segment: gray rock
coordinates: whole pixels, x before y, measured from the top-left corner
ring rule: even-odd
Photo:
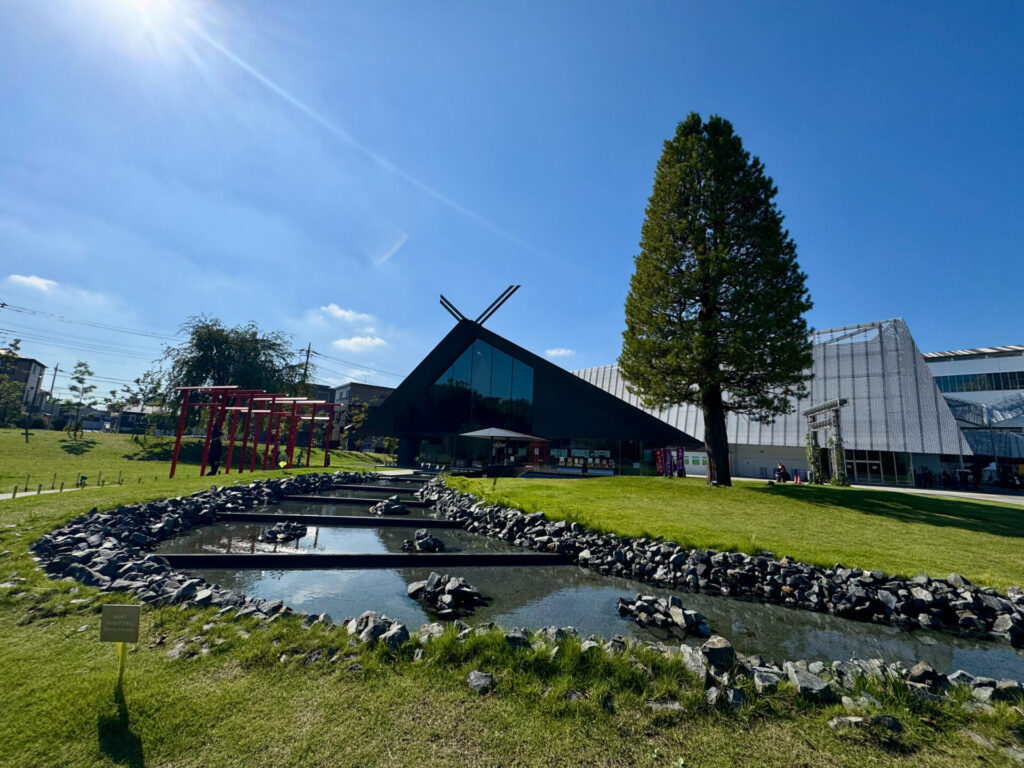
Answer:
[[[179,642],[166,652],[165,656],[169,659],[178,659],[186,649],[186,642]]]
[[[661,698],[645,702],[645,704],[650,710],[661,712],[669,712],[684,711],[684,707],[678,702],[674,700],[665,698]]]
[[[998,701],[1015,701],[1024,697],[1024,686],[1018,681],[1010,679],[1005,679],[997,682],[992,698]]]
[[[395,622],[388,631],[382,634],[379,639],[388,649],[395,650],[410,639],[410,635],[405,625],[398,622]]]
[[[420,581],[415,581],[409,584],[407,588],[407,595],[411,598],[418,599],[424,590],[427,583],[424,579]]]
[[[935,688],[943,682],[942,678],[937,671],[925,662],[921,661],[913,666],[907,676],[907,680],[910,682],[927,686],[931,689]]]
[[[791,663],[787,662],[785,671],[790,682],[796,687],[799,694],[814,701],[825,703],[831,702],[836,696],[830,684],[821,678],[802,669]]]
[[[761,670],[754,670],[753,675],[753,681],[756,691],[760,694],[774,693],[777,689],[780,680],[779,676],[769,672]]]
[[[949,574],[946,580],[950,585],[957,589],[966,588],[972,586],[972,583],[958,573],[953,572]]]
[[[904,727],[901,721],[893,715],[881,714],[870,717],[869,721],[870,725],[876,727],[884,729],[897,734],[903,733]]]
[[[724,701],[726,706],[730,709],[735,711],[743,706],[746,702],[746,695],[741,689],[733,688],[729,688],[725,694]]]
[[[530,647],[530,641],[523,629],[516,627],[505,635],[505,640],[508,645],[514,648],[525,649]]]
[[[492,690],[494,683],[493,676],[488,673],[475,670],[468,674],[466,681],[471,689],[480,694],[484,694]]]
[[[371,644],[375,642],[390,629],[389,625],[374,615],[367,621],[364,629],[360,632],[359,637],[360,642]]]
[[[839,731],[847,731],[864,727],[865,721],[863,717],[855,716],[837,716],[832,718],[828,722],[828,726],[834,730]]]
[[[702,654],[698,651],[685,644],[680,646],[680,656],[684,665],[697,679],[698,684],[702,687],[708,686],[709,675],[707,667]]]
[[[735,651],[730,642],[723,637],[714,635],[700,647],[700,651],[711,667],[719,671],[729,671],[735,663]]]

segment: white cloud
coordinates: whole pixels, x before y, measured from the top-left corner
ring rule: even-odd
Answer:
[[[377,266],[381,266],[397,253],[408,240],[408,235],[403,233],[395,244],[390,249],[374,258],[373,263]]]
[[[58,287],[58,282],[33,275],[27,276],[12,274],[5,279],[8,283],[41,291],[46,292]]]
[[[556,347],[545,351],[545,355],[549,357],[566,357],[574,354],[574,350],[566,348]]]
[[[375,376],[375,372],[361,369],[352,369],[348,371],[347,381],[358,381],[365,382],[369,379]]]
[[[353,310],[341,308],[333,302],[325,306],[320,307],[321,312],[333,318],[352,323],[360,322],[365,323],[371,322],[375,319],[371,314],[360,313]]]
[[[386,346],[387,342],[382,338],[375,336],[355,336],[346,338],[340,338],[333,341],[332,346],[340,350],[352,352],[363,352],[377,347]]]

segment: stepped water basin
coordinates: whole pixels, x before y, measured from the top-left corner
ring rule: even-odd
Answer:
[[[295,554],[308,553],[333,554],[370,554],[401,553],[403,541],[413,538],[416,528],[393,528],[308,526],[306,535],[299,539],[286,542],[260,542],[259,537],[270,528],[269,523],[219,522],[192,531],[159,544],[154,551],[158,554],[186,554],[217,553],[228,554],[267,553]],[[459,528],[445,529],[430,529],[430,535],[444,542],[446,552],[504,553],[526,553],[527,551],[502,541],[469,533]]]
[[[739,651],[777,661],[799,659],[828,661],[855,657],[902,661],[909,665],[924,660],[945,674],[961,668],[975,675],[1024,680],[1024,653],[1004,644],[921,630],[909,632],[892,627],[853,621],[825,614],[716,596],[673,592],[626,579],[606,576],[574,566],[468,567],[457,573],[493,600],[466,619],[473,624],[492,621],[503,627],[575,626],[583,635],[632,635],[645,640],[662,639],[617,614],[616,602],[619,597],[634,597],[639,593],[665,597],[676,593],[687,607],[703,613],[714,632],[728,638]],[[410,567],[395,569],[336,570],[193,570],[192,574],[236,592],[268,600],[282,600],[296,611],[330,614],[336,621],[370,610],[382,612],[414,629],[434,618],[421,604],[407,597],[408,584],[428,577],[431,568]],[[157,552],[272,552],[375,553],[400,552],[402,540],[412,537],[413,529],[310,527],[305,538],[286,544],[261,544],[255,540],[265,524],[220,523],[163,543]],[[526,552],[504,542],[457,529],[432,530],[454,552]]]

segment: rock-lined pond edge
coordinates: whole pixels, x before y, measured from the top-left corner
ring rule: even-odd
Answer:
[[[104,513],[95,509],[40,538],[31,547],[40,566],[53,578],[69,578],[107,592],[126,591],[150,605],[215,606],[227,618],[250,617],[272,621],[294,612],[281,601],[267,601],[240,595],[171,569],[162,558],[145,551],[160,541],[217,520],[217,515],[275,503],[289,495],[315,493],[375,477],[345,472],[260,481],[244,486],[214,488],[185,497],[119,507]],[[807,577],[810,573],[843,585],[852,579],[885,592],[897,581],[876,573],[849,569],[849,573],[781,560],[731,553],[682,550],[669,543],[587,532],[579,523],[548,522],[542,514],[486,505],[471,496],[448,489],[436,480],[421,492],[447,518],[461,520],[467,531],[497,536],[522,547],[577,556],[579,565],[676,588],[693,586],[691,576],[697,575],[696,589],[718,588],[723,595],[752,597],[741,588],[734,595],[738,573],[766,574],[766,583],[791,587],[782,603],[800,606],[801,592],[829,592]],[[714,635],[699,649],[649,644],[669,655],[680,655],[687,669],[706,687],[708,704],[734,709],[743,705],[750,682],[757,693],[771,693],[783,679],[793,685],[801,696],[823,704],[836,701],[842,690],[855,691],[861,678],[904,685],[920,698],[931,701],[954,698],[960,686],[971,691],[967,706],[974,711],[992,711],[991,701],[1020,699],[1022,685],[1017,681],[973,677],[961,671],[945,676],[926,665],[887,664],[877,659],[824,662],[788,661],[781,665],[736,653],[726,639]],[[1017,635],[999,630],[1000,617],[1009,616],[1011,627],[1020,619],[1020,601],[1012,591],[1005,596],[972,586],[965,578],[960,585],[923,578],[911,580],[918,588],[947,597],[950,591],[970,594],[994,613],[987,637],[1011,640]],[[412,636],[404,625],[369,612],[357,619],[346,620],[347,630],[371,644],[388,635],[387,647],[399,647]],[[566,636],[573,630],[550,627],[533,633],[515,628],[505,636],[511,647],[525,648]],[[582,652],[622,653],[641,643],[615,638],[603,643],[592,637],[581,644]],[[419,636],[421,643],[444,632],[443,625],[425,625]],[[329,616],[305,616],[305,624],[334,625]],[[475,630],[460,622],[460,639]],[[182,655],[179,645],[167,653],[172,658]],[[815,611],[830,603],[809,601]],[[885,601],[865,590],[872,600]],[[810,584],[794,582],[798,575]]]

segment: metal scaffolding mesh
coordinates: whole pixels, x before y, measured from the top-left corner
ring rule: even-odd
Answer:
[[[733,413],[727,416],[727,432],[731,444],[804,447],[806,428],[801,412],[819,403],[844,397],[848,402],[842,409],[843,435],[846,449],[921,453],[971,455],[971,451],[907,327],[900,318],[815,332],[809,397],[793,402],[793,412],[766,424]],[[640,399],[629,391],[616,365],[575,371],[581,378],[641,408]],[[682,405],[661,409],[644,410],[700,440],[705,435],[702,415],[696,406]]]

